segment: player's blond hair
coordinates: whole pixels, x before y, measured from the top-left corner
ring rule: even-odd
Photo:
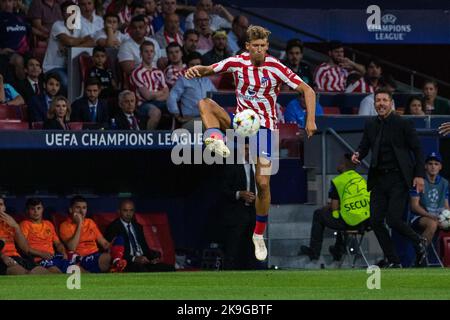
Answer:
[[[250,25],[247,30],[246,35],[247,33],[247,41],[250,42],[256,40],[267,39],[268,41],[269,36],[271,33],[270,31],[263,27],[254,25]]]

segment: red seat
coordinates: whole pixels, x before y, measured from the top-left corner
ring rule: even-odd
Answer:
[[[43,122],[32,122],[31,127],[32,129],[37,130],[42,130],[43,128]]]
[[[106,229],[110,223],[114,221],[115,219],[119,217],[119,216],[117,212],[112,212],[114,213],[101,213],[92,215],[92,219],[94,220],[102,234],[105,234]]]
[[[83,122],[69,122],[68,125],[71,131],[72,130],[79,131],[83,129]]]
[[[143,226],[145,238],[150,248],[161,252],[161,262],[166,264],[175,265],[175,251],[168,220],[166,213],[155,213],[143,214],[137,213],[136,218],[137,222]]]
[[[0,119],[0,130],[16,130],[18,131],[23,130],[27,130],[29,126],[30,125],[26,122],[22,122],[18,120],[11,120],[13,121],[5,120],[1,121]]]
[[[220,79],[216,88],[220,90],[233,90],[235,89],[235,85],[233,75],[230,73],[223,73],[221,78]]]
[[[94,64],[92,58],[88,53],[84,52],[80,54],[78,59],[79,63],[80,71],[80,77],[82,81],[83,85],[84,83],[88,77],[88,73],[91,67],[92,68]]]
[[[330,107],[323,107],[324,114],[329,115],[336,115],[341,114],[340,108],[338,107],[332,107],[328,106]]]
[[[300,129],[296,123],[278,123],[280,145],[279,146],[280,150],[284,149],[288,151],[287,156],[290,157],[299,158],[303,153],[303,143],[304,131]]]
[[[21,116],[16,107],[17,106],[11,106],[4,104],[0,104],[0,120],[21,120]]]

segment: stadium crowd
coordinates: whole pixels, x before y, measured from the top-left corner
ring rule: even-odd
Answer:
[[[219,75],[206,79],[185,80],[182,76],[187,67],[199,64],[209,65],[243,51],[249,19],[243,15],[233,16],[224,6],[215,4],[210,0],[199,0],[195,7],[180,5],[174,0],[97,1],[93,0],[81,0],[77,2],[81,15],[81,29],[71,26],[71,14],[68,9],[74,2],[55,0],[33,0],[29,3],[21,0],[0,0],[0,11],[2,21],[0,28],[0,108],[20,108],[22,121],[29,121],[29,128],[70,130],[70,122],[91,123],[90,128],[133,130],[172,129],[178,127],[192,128],[193,121],[199,118],[198,102],[207,92],[234,88],[233,78]],[[383,73],[383,66],[376,60],[370,58],[365,65],[357,63],[345,56],[343,44],[337,41],[330,42],[328,52],[329,59],[315,67],[303,61],[304,45],[300,39],[292,39],[287,42],[285,51],[278,56],[283,62],[318,92],[368,94],[355,111],[361,115],[375,115],[373,94],[377,88],[385,87],[392,91],[396,91],[396,83],[392,77]],[[423,95],[412,98],[409,104],[400,106],[399,111],[412,115],[435,114],[450,114],[450,104],[437,97],[438,89],[436,82],[428,81],[423,85]],[[80,72],[82,76],[82,95],[73,101],[60,102],[68,95],[68,86],[74,85],[68,78],[68,52],[71,47],[92,47],[92,55],[83,63],[80,58]],[[280,122],[297,123],[300,127],[304,126],[304,104],[301,96],[284,106],[278,105]],[[328,113],[318,104],[316,109],[318,115]]]

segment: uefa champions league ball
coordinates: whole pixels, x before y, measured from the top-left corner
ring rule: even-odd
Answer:
[[[440,213],[439,217],[439,221],[441,226],[444,230],[449,230],[450,228],[450,210],[446,209],[445,209]]]
[[[259,117],[257,113],[250,109],[247,109],[243,111],[238,113],[234,117],[233,122],[233,126],[237,134],[244,137],[254,136],[258,131],[260,127],[260,121]]]

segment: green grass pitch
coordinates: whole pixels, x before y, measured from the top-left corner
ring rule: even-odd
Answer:
[[[298,270],[288,271],[282,270],[242,272],[191,272],[130,274],[81,274],[81,290],[70,290],[65,286],[69,275],[29,276],[0,276],[0,299],[143,299],[200,300],[217,299],[224,300],[233,299],[242,300],[251,299],[262,300],[291,299],[422,299],[450,299],[450,269],[427,268],[429,269],[407,269],[381,270],[381,289],[368,290],[366,283],[369,276],[364,269],[350,270]]]

